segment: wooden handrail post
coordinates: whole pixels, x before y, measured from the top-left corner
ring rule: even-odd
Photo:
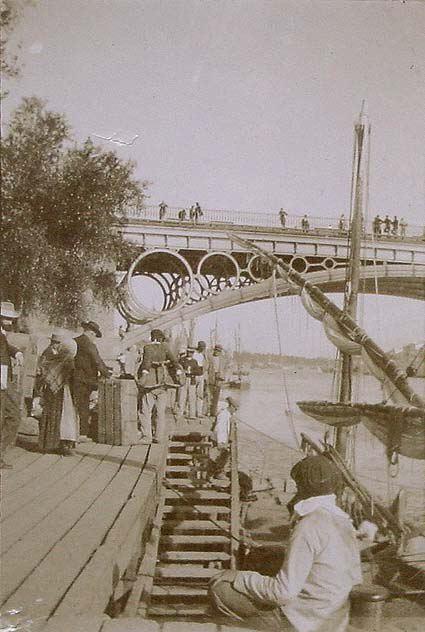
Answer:
[[[238,541],[240,536],[240,494],[239,485],[238,462],[237,422],[235,416],[231,416],[230,438],[231,454],[231,516],[231,568],[236,570],[239,549],[239,545]]]

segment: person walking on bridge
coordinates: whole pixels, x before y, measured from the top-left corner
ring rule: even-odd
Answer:
[[[383,222],[384,224],[384,233],[388,236],[390,235],[391,231],[392,222],[388,214],[387,214]]]
[[[400,237],[405,238],[406,236],[406,232],[408,224],[407,223],[403,216],[400,220],[399,226],[400,228]]]
[[[140,392],[140,407],[141,443],[148,444],[152,442],[159,442],[164,436],[166,428],[165,412],[168,399],[167,389],[174,384],[169,373],[169,369],[173,370],[175,376],[180,375],[181,371],[178,366],[177,361],[165,340],[164,333],[159,329],[152,329],[151,334],[151,342],[144,346],[142,360],[137,373],[137,382]],[[154,409],[156,414],[156,431],[154,437],[152,424]]]
[[[281,225],[282,228],[286,228],[286,219],[288,215],[288,214],[282,207],[279,212],[279,217]]]
[[[159,205],[159,219],[160,221],[164,220],[167,212],[168,207],[166,203],[163,200]]]
[[[399,221],[396,215],[395,215],[392,222],[392,235],[397,236],[398,234],[399,225]]]

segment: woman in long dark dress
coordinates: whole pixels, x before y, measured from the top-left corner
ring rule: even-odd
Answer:
[[[74,368],[74,359],[76,352],[76,346],[73,340],[67,342],[61,341],[58,337],[53,335],[50,346],[44,351],[40,359],[40,374],[42,406],[43,410],[39,426],[39,448],[44,452],[58,452],[65,455],[72,454],[72,450],[79,436],[79,425],[77,412],[73,401],[70,387]]]

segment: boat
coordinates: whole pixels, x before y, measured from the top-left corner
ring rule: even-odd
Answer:
[[[241,344],[240,325],[238,328],[234,333],[234,337],[235,347],[233,355],[234,363],[235,368],[229,379],[226,381],[225,386],[230,389],[240,390],[241,391],[250,389],[249,373],[241,364]]]
[[[339,391],[337,402],[321,401],[302,401],[296,402],[300,409],[315,420],[336,429],[336,440],[333,446],[325,440],[319,445],[304,436],[308,450],[327,456],[335,463],[343,475],[346,485],[355,495],[362,507],[363,515],[377,524],[383,541],[388,545],[396,545],[391,557],[394,569],[395,562],[400,576],[407,565],[415,578],[421,577],[422,589],[425,583],[425,571],[423,559],[408,552],[413,540],[411,527],[404,522],[402,512],[395,514],[392,507],[377,506],[376,500],[358,481],[346,464],[351,427],[363,423],[374,436],[386,446],[389,467],[398,465],[398,455],[421,460],[425,460],[425,401],[412,387],[405,372],[399,368],[395,361],[379,347],[356,321],[357,297],[359,289],[360,255],[363,219],[363,204],[369,195],[363,190],[368,179],[368,148],[370,129],[362,113],[355,126],[354,141],[351,221],[349,250],[350,254],[343,309],[341,309],[318,288],[311,284],[288,264],[272,253],[234,233],[229,233],[235,243],[268,260],[275,276],[285,279],[294,294],[298,294],[304,307],[310,316],[322,322],[325,334],[338,349],[341,357],[338,379]],[[381,383],[385,401],[378,404],[352,401],[353,356],[361,356],[367,370]],[[394,578],[394,573],[384,570],[389,582]],[[425,532],[418,537],[424,538]]]

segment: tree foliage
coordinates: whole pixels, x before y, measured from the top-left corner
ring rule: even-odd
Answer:
[[[13,115],[1,149],[2,187],[2,229],[0,239],[0,280],[2,297],[12,300],[27,313],[41,310],[54,324],[71,325],[85,317],[87,309],[87,296],[104,305],[112,305],[117,297],[114,269],[117,264],[132,257],[134,250],[122,237],[119,226],[127,209],[142,207],[147,183],[134,180],[134,163],[121,161],[113,151],[104,151],[87,139],[81,147],[72,142],[68,125],[63,115],[47,110],[39,99],[25,99]]]

